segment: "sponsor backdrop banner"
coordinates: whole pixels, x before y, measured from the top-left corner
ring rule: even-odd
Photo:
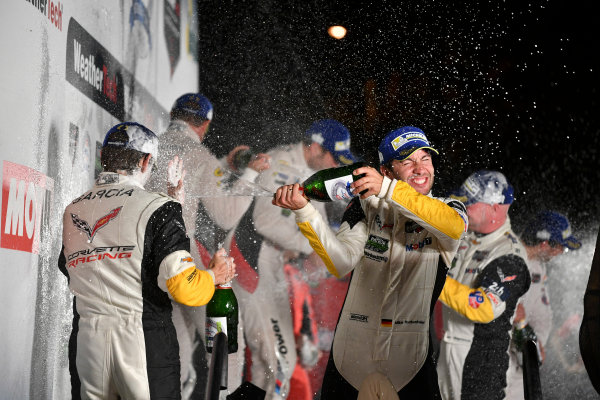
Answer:
[[[67,204],[91,185],[99,170],[99,151],[104,134],[112,125],[124,120],[136,120],[160,134],[167,127],[169,107],[180,94],[198,90],[198,68],[196,44],[189,41],[198,37],[194,0],[106,0],[101,2],[73,0],[13,0],[4,7],[6,17],[0,27],[0,48],[4,54],[0,80],[2,119],[0,127],[0,166],[2,189],[0,196],[0,266],[3,276],[0,282],[0,352],[3,361],[0,365],[0,399],[70,399],[67,349],[72,317],[72,304],[65,277],[58,271],[57,262],[61,246],[62,211]]]

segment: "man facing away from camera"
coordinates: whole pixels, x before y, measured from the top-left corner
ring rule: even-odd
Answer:
[[[149,192],[144,189],[158,151],[158,139],[152,131],[134,121],[114,125],[107,133],[102,148],[101,159],[103,170],[93,187],[71,202],[66,208],[63,219],[63,247],[59,257],[59,268],[68,279],[70,291],[74,294],[73,327],[69,344],[69,358],[73,399],[162,398],[181,399],[179,351],[176,333],[173,325],[171,300],[190,306],[204,305],[211,299],[216,285],[231,280],[235,273],[235,264],[222,250],[216,253],[205,271],[197,268],[189,252],[190,244],[183,221],[181,203],[168,195]],[[169,190],[174,193],[182,190],[182,182]]]

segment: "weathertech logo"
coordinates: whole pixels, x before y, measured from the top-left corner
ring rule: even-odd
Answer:
[[[70,17],[67,34],[66,63],[66,80],[85,95],[119,120],[124,120],[125,115],[124,96],[124,79],[122,75],[126,72],[116,58],[93,37],[74,19]]]
[[[71,214],[72,221],[76,228],[86,233],[90,242],[92,242],[95,235],[98,231],[109,223],[113,219],[117,217],[122,207],[119,207],[114,209],[108,214],[102,217],[96,221],[93,228],[90,228],[89,224],[84,220],[80,219],[76,214]]]
[[[47,17],[51,24],[55,26],[59,31],[62,31],[62,26],[63,6],[60,1],[55,2],[51,0],[25,0],[29,3],[38,9],[41,13]]]

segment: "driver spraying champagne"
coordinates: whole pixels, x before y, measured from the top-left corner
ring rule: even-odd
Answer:
[[[431,195],[434,173],[432,154],[436,152],[421,129],[409,125],[387,133],[379,146],[380,170],[365,166],[355,169],[351,174],[361,177],[349,185],[354,196],[345,212],[339,230],[335,233],[324,219],[315,202],[308,201],[297,184],[280,186],[271,202],[282,208],[282,212],[293,211],[296,224],[332,275],[341,278],[351,273],[350,284],[335,331],[331,352],[320,394],[322,399],[358,399],[360,387],[366,387],[361,394],[366,396],[371,386],[386,386],[398,394],[400,399],[439,399],[439,393],[432,348],[429,343],[429,319],[462,234],[466,229],[466,213],[461,201],[448,198],[438,198]]]

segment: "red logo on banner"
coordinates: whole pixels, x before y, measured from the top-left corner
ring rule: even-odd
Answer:
[[[28,167],[10,162],[4,160],[3,165],[2,200],[2,211],[0,233],[0,247],[3,248],[24,251],[36,254],[39,252],[41,226],[47,226],[49,217],[50,199],[54,184],[52,179],[37,171]]]

